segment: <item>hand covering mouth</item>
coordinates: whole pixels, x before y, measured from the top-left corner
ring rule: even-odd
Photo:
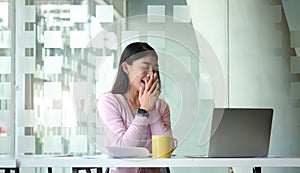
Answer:
[[[141,81],[141,85],[144,89],[146,85],[146,83],[144,79],[143,78]]]
[[[142,79],[141,80],[141,84],[144,88],[145,87],[147,82],[150,78],[148,75]]]

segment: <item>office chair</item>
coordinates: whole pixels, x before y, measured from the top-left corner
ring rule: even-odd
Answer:
[[[77,167],[73,167],[72,169],[72,173],[79,173],[80,170],[85,170],[86,172],[87,173],[91,173],[91,169],[96,169],[96,172],[98,173],[102,173],[102,168],[85,168]]]
[[[19,170],[19,168],[0,168],[0,169],[4,169],[5,173],[9,173],[13,171],[16,173],[17,173],[21,172]]]
[[[85,170],[86,172],[87,173],[91,173],[91,169],[96,169],[96,173],[102,173],[102,168],[94,168],[84,167],[86,168],[80,167],[72,167],[72,173],[79,173],[80,170]],[[52,168],[53,167],[48,167],[48,173],[53,173]],[[6,172],[4,173],[8,173],[10,172]],[[15,172],[18,173],[20,172]]]
[[[168,167],[164,167],[166,168],[162,168],[161,167],[162,173],[171,173],[170,170],[170,168]],[[107,168],[105,172],[105,173],[109,173],[109,168]]]

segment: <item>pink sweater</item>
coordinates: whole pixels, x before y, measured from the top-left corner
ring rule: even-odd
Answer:
[[[164,100],[160,99],[156,102],[156,107],[153,111],[149,112],[149,118],[139,116],[135,116],[135,112],[132,112],[131,109],[123,95],[119,94],[106,93],[101,96],[98,102],[97,106],[99,119],[104,140],[106,146],[119,146],[142,147],[146,147],[150,152],[152,151],[151,142],[151,135],[172,135],[171,131],[170,118],[170,112],[168,104]],[[140,168],[110,168],[111,172],[137,172],[141,170]],[[147,172],[147,170],[142,170]]]

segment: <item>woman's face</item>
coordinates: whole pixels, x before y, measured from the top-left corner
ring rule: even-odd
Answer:
[[[151,75],[158,71],[158,66],[156,58],[151,55],[149,55],[142,58],[136,60],[130,65],[126,63],[125,66],[130,83],[130,88],[140,91],[139,90],[140,87],[144,88],[145,86],[145,82],[149,80]]]

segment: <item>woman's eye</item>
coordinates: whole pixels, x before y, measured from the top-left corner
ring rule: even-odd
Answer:
[[[149,67],[140,67],[144,70],[149,70]]]
[[[144,71],[149,71],[150,70],[150,66],[143,66],[140,68]],[[158,68],[152,68],[153,73],[154,72],[157,72],[158,70]]]

